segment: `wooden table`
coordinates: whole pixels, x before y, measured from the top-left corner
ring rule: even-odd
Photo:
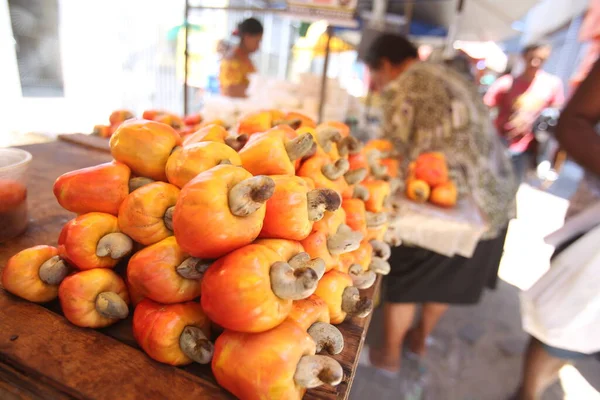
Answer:
[[[231,399],[231,395],[219,387],[213,377],[209,366],[196,365],[180,368],[163,365],[148,358],[138,347],[132,337],[130,319],[98,331],[73,326],[61,315],[57,302],[42,306],[27,302],[0,289],[0,399],[180,399],[184,398],[211,399]],[[58,176],[68,171],[110,161],[108,153],[61,141],[49,143],[21,147],[33,155],[29,184],[29,198],[30,224],[27,232],[18,238],[0,246],[0,270],[4,267],[9,257],[22,249],[39,244],[55,245],[62,225],[75,216],[60,207],[52,194],[52,184]],[[345,378],[337,388],[324,387],[308,391],[305,399],[343,399],[348,397],[370,318],[352,319],[338,326],[345,337],[345,350],[335,357],[343,366]],[[379,288],[379,281],[367,294],[374,295]]]

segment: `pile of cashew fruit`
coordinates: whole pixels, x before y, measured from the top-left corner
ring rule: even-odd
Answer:
[[[41,245],[23,250],[9,260],[2,273],[2,284],[9,293],[39,304],[58,298],[65,318],[73,324],[85,328],[104,328],[132,315],[133,337],[148,356],[159,362],[176,366],[193,363],[210,364],[218,384],[240,399],[301,399],[307,389],[323,385],[338,385],[345,377],[341,366],[331,355],[339,354],[345,345],[343,336],[336,326],[349,317],[365,318],[373,309],[372,300],[360,293],[374,284],[377,274],[388,274],[390,249],[384,240],[390,194],[397,188],[397,160],[389,158],[391,143],[377,139],[364,145],[351,136],[346,125],[334,122],[319,125],[303,115],[267,110],[246,116],[232,133],[213,123],[183,137],[169,124],[143,119],[122,120],[110,138],[112,162],[66,173],[56,180],[53,191],[60,206],[78,215],[63,226],[57,246]]]
[[[429,202],[440,207],[451,208],[456,205],[458,198],[458,193],[456,185],[453,180],[449,177],[448,165],[444,154],[439,152],[427,152],[421,154],[413,161],[409,165],[405,185],[406,196],[411,200],[420,203]]]
[[[225,122],[221,120],[205,120],[201,113],[194,113],[182,117],[174,113],[163,110],[150,109],[146,110],[142,113],[142,119],[164,123],[169,125],[179,133],[182,137],[193,133],[206,126],[214,124],[219,125],[227,129],[229,128]],[[134,113],[128,110],[120,109],[112,112],[109,117],[109,125],[101,124],[95,125],[91,134],[105,138],[110,138],[120,124],[127,120],[135,118]]]

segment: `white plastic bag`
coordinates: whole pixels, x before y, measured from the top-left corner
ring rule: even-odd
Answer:
[[[589,354],[600,351],[600,225],[583,236],[558,255],[553,261],[550,269],[528,290],[521,293],[521,311],[524,330],[546,344],[563,349]]]

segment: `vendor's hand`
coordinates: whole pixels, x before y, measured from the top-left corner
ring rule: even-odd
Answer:
[[[517,113],[504,125],[507,139],[512,140],[517,139],[522,137],[530,131],[533,124],[534,119],[527,115],[523,113]]]

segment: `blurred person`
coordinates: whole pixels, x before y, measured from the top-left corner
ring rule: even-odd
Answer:
[[[469,191],[487,220],[489,228],[482,237],[471,259],[459,256],[447,257],[423,248],[405,245],[393,248],[390,260],[391,272],[384,280],[384,338],[379,347],[370,349],[370,362],[375,367],[393,373],[399,370],[402,348],[405,340],[410,351],[421,356],[426,353],[426,340],[450,304],[477,304],[485,287],[495,289],[498,269],[509,220],[514,216],[517,185],[510,162],[490,121],[487,107],[483,104],[475,86],[460,73],[442,64],[419,61],[416,48],[403,36],[392,34],[381,34],[370,47],[365,58],[375,89],[382,91],[382,105],[384,116],[382,129],[384,138],[392,141],[405,164],[414,159],[422,152],[439,151],[445,154],[451,170],[465,174],[460,192]],[[422,313],[415,326],[411,329],[418,304],[422,305]]]
[[[221,93],[226,96],[238,98],[246,97],[246,91],[249,85],[249,75],[255,72],[256,70],[249,56],[259,49],[263,34],[263,26],[256,18],[249,18],[240,23],[235,33],[240,39],[239,45],[232,51],[221,61],[219,77],[220,87]]]
[[[598,127],[600,120],[600,62],[598,60],[588,76],[577,89],[561,114],[556,130],[556,137],[563,150],[584,169],[584,176],[570,202],[566,217],[567,221],[588,208],[600,201],[600,137]],[[533,400],[540,399],[543,393],[558,377],[558,373],[561,368],[571,361],[587,357],[593,356],[554,347],[544,343],[532,336],[526,350],[520,387],[517,398],[521,400]],[[553,257],[555,257],[582,235],[580,234],[557,247]],[[569,304],[569,298],[564,298],[565,305]]]
[[[506,144],[518,178],[521,182],[525,179],[527,171],[536,167],[535,163],[536,145],[533,129],[533,124],[545,108],[562,106],[564,99],[563,85],[560,79],[542,70],[543,65],[551,53],[551,47],[546,44],[533,44],[526,47],[521,54],[525,64],[524,70],[517,78],[507,74],[501,77],[492,84],[484,97],[485,104],[491,108],[497,108],[497,115],[495,123],[498,134],[503,138]]]

